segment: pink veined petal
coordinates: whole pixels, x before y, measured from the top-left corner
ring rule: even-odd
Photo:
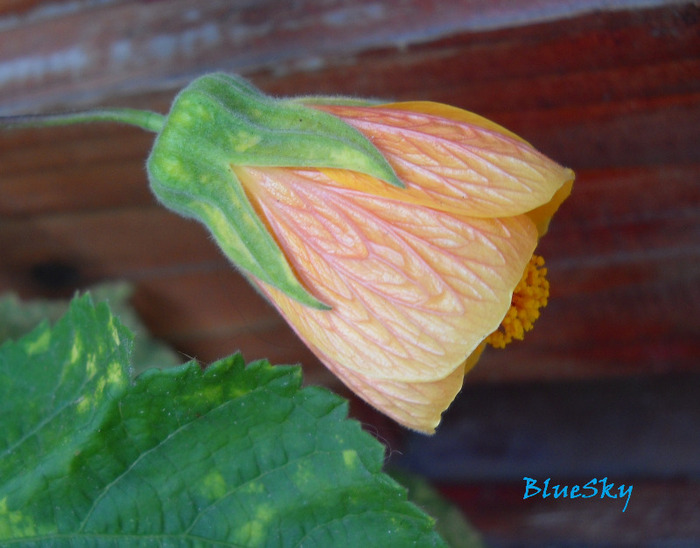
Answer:
[[[423,383],[379,380],[364,377],[346,368],[334,369],[335,374],[351,389],[376,408],[399,423],[409,428],[430,434],[434,432],[441,419],[442,412],[448,407],[462,388],[464,374],[476,364],[484,348],[483,344],[448,376],[436,381]]]
[[[258,285],[306,343],[325,364],[369,402],[388,414],[386,400],[397,400],[397,389],[408,403],[417,394],[424,394],[408,406],[416,415],[438,417],[461,387],[461,378],[454,374],[488,334],[496,329],[510,305],[511,294],[536,246],[537,234],[534,225],[525,215],[503,219],[476,219],[369,195],[342,187],[322,172],[272,168],[233,168],[285,252],[300,281],[320,300],[333,308],[329,311],[315,310],[302,305],[259,281]]]
[[[552,161],[523,140],[494,124],[463,110],[465,120],[475,119],[473,123],[434,115],[448,108],[434,103],[407,103],[404,111],[401,103],[384,106],[367,107],[332,105],[313,106],[338,116],[367,136],[388,160],[408,189],[399,189],[358,174],[354,187],[372,194],[390,197],[464,215],[479,217],[499,217],[519,215],[547,203],[561,186],[573,178],[573,173]],[[421,104],[429,113],[420,112]],[[460,110],[451,108],[447,113]]]

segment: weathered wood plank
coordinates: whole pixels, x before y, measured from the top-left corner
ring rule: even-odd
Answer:
[[[494,113],[522,109],[530,110],[617,102],[631,98],[673,95],[699,89],[695,69],[700,56],[700,38],[697,33],[699,12],[697,6],[686,4],[663,9],[597,14],[569,20],[487,32],[459,34],[429,43],[403,47],[400,51],[392,48],[373,50],[357,55],[338,58],[336,62],[312,71],[300,71],[281,78],[273,73],[255,72],[255,77],[264,88],[281,94],[286,92],[290,81],[307,93],[350,93],[402,99],[415,99],[417,90],[437,101],[452,102],[457,98],[459,105],[480,112]]]
[[[608,0],[579,0],[563,4],[554,0],[531,0],[527,2],[495,4],[487,0],[447,3],[434,0],[403,0],[390,4],[377,3],[370,0],[282,3],[271,0],[240,3],[233,9],[229,1],[219,0],[196,4],[188,0],[174,0],[167,3],[114,2],[77,9],[57,9],[55,18],[31,17],[31,11],[5,28],[0,49],[0,103],[5,110],[44,108],[98,101],[119,91],[137,93],[165,86],[182,85],[203,70],[223,69],[239,72],[269,69],[279,73],[323,67],[334,57],[348,57],[369,49],[400,48],[410,44],[425,43],[460,33],[512,27],[545,20],[562,19],[596,11],[666,4],[662,1]]]
[[[35,262],[59,258],[65,263],[72,264],[81,272],[81,279],[90,283],[106,277],[110,278],[121,277],[133,281],[176,273],[183,273],[202,266],[225,264],[225,259],[199,224],[179,217],[158,206],[98,211],[80,214],[33,217],[0,220],[0,248],[3,252],[4,267],[17,273],[26,272]]]

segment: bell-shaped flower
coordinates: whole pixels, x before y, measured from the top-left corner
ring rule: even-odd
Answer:
[[[250,123],[244,129],[211,130],[200,138],[215,142],[219,153],[197,154],[196,163],[183,162],[171,149],[184,138],[169,139],[167,123],[148,165],[155,193],[169,206],[204,221],[226,253],[271,302],[319,359],[359,396],[401,424],[431,434],[461,388],[465,372],[475,364],[487,341],[499,347],[530,329],[549,293],[541,259],[532,255],[554,212],[571,191],[573,172],[556,164],[517,136],[490,121],[460,109],[429,102],[376,104],[331,99],[271,100],[237,79],[236,97],[249,92],[256,101],[293,111],[286,125],[277,124],[274,111],[248,106]],[[187,107],[171,111],[170,121],[189,124],[187,136],[194,151],[202,128],[221,113],[188,97]],[[246,152],[280,136],[294,141],[249,158]],[[203,199],[185,179],[221,193]],[[223,102],[229,112],[242,108],[229,97]],[[229,149],[241,150],[241,155],[231,155]],[[319,140],[307,145],[310,135]]]

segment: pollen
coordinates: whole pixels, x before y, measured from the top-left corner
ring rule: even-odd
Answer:
[[[497,348],[503,348],[514,339],[523,340],[525,332],[530,331],[533,327],[540,314],[540,309],[547,305],[549,293],[549,283],[546,277],[547,270],[544,266],[544,258],[534,254],[525,270],[522,278],[513,292],[511,306],[497,330],[487,337],[486,342]]]

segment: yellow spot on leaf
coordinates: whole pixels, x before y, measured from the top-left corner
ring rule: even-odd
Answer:
[[[263,483],[255,481],[251,481],[241,487],[239,491],[246,494],[265,494],[265,487]]]
[[[125,382],[122,365],[118,361],[114,361],[109,364],[108,369],[107,380],[110,385],[120,385]]]
[[[112,317],[109,322],[110,332],[112,336],[112,339],[115,345],[119,346],[121,344],[121,340],[118,327],[114,317]]]
[[[87,358],[86,367],[86,377],[91,378],[95,376],[97,372],[97,364],[96,359],[94,354],[92,354]]]
[[[201,494],[209,500],[216,500],[222,498],[226,495],[228,487],[224,478],[218,470],[212,470],[202,479],[201,490]]]
[[[51,336],[50,331],[44,330],[39,333],[33,335],[37,337],[33,340],[28,340],[26,344],[26,350],[28,355],[30,356],[38,354],[45,352],[48,348],[50,343]]]
[[[83,351],[83,345],[81,339],[75,338],[73,342],[73,345],[71,349],[70,364],[75,365],[81,358]]]
[[[295,469],[293,475],[293,481],[300,489],[304,489],[306,485],[310,484],[315,480],[316,476],[314,468],[307,462],[300,461],[296,464]]]
[[[87,397],[88,396],[82,395],[77,401],[76,409],[79,414],[85,414],[91,410],[91,403],[92,399]]]
[[[344,450],[342,454],[344,463],[347,468],[352,470],[356,469],[359,463],[359,458],[357,452],[354,450]]]
[[[33,520],[28,516],[19,511],[8,510],[7,499],[5,496],[0,502],[0,538],[17,538],[34,536],[39,533]]]
[[[258,546],[264,544],[266,533],[270,528],[270,524],[273,520],[275,516],[274,510],[268,505],[259,505],[254,510],[254,515],[252,519],[242,525],[235,533],[235,542],[243,544],[247,546]]]

